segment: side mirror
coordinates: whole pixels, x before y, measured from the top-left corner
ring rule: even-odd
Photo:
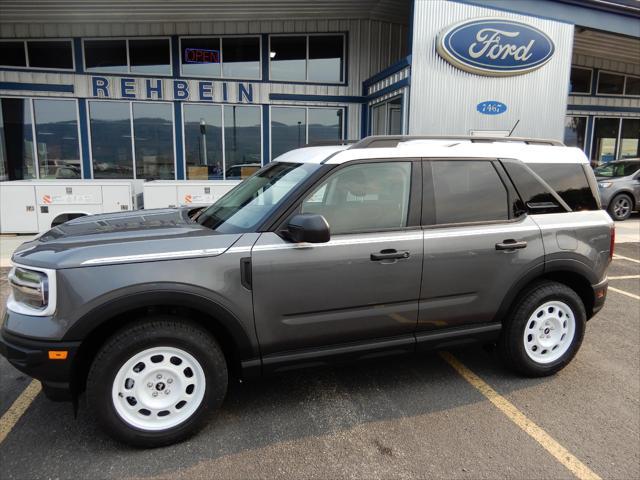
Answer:
[[[287,226],[286,234],[289,240],[298,243],[304,242],[313,243],[327,243],[330,239],[330,228],[328,223],[322,215],[316,214],[297,214],[291,218]]]

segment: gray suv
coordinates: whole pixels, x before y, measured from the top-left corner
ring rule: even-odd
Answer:
[[[640,204],[640,159],[628,159],[610,162],[594,169],[598,182],[602,206],[607,210],[614,220],[625,220],[629,218],[633,210],[636,210]]]
[[[473,342],[496,343],[506,366],[526,376],[549,376],[569,364],[581,345],[587,321],[602,308],[607,292],[606,271],[613,253],[613,221],[600,207],[595,178],[582,151],[553,142],[529,139],[369,137],[351,146],[309,147],[286,153],[245,180],[216,203],[203,210],[167,209],[99,215],[70,220],[17,249],[9,279],[12,289],[2,327],[0,349],[15,367],[40,380],[49,398],[76,400],[83,392],[94,417],[111,436],[133,445],[149,447],[177,442],[196,432],[223,401],[230,379],[243,379],[291,369],[455,346]]]

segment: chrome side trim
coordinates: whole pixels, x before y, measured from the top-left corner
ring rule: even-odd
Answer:
[[[126,263],[141,262],[157,260],[163,260],[198,257],[216,256],[225,252],[228,248],[214,248],[212,249],[205,249],[178,251],[130,255],[95,258],[83,261],[80,265],[98,265],[114,263]]]
[[[7,300],[6,306],[7,310],[20,314],[32,316],[50,316],[55,313],[57,305],[57,291],[56,270],[24,265],[13,262],[14,268],[10,271],[9,276],[14,274],[15,268],[19,268],[41,272],[46,274],[48,278],[48,303],[46,308],[41,310],[30,307],[16,301],[12,291]]]

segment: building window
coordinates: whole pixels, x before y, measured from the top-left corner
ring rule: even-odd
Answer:
[[[624,75],[615,74],[606,72],[599,72],[598,79],[597,94],[622,95],[624,92],[624,87],[625,79]]]
[[[570,94],[589,94],[591,91],[592,74],[592,70],[587,68],[578,67],[572,66],[570,74]]]
[[[326,83],[340,83],[344,81],[345,38],[343,34],[335,35],[323,35],[270,35],[270,79],[275,80]]]
[[[240,179],[249,176],[261,168],[261,110],[258,106],[184,104],[184,119],[185,156],[187,179]]]
[[[627,76],[625,86],[625,95],[634,96],[640,96],[640,77]]]
[[[136,179],[175,179],[174,143],[173,138],[173,116],[171,104],[150,102],[134,102],[132,106],[134,141],[134,150],[136,170]]]
[[[35,164],[32,117],[31,112],[31,100],[19,98],[1,98],[0,103],[0,148],[2,152],[2,168],[3,172],[2,180],[17,180],[37,178]]]
[[[640,119],[634,119],[626,118],[621,120],[622,123],[621,130],[620,149],[618,158],[636,158],[640,157]]]
[[[22,40],[18,41],[4,41],[0,42],[0,65],[5,66],[23,67],[49,69],[66,70],[73,70],[74,66],[72,41],[68,40],[31,40],[25,41]]]
[[[92,101],[89,105],[89,112],[91,139],[91,155],[93,167],[93,178],[100,179],[119,178],[134,179],[130,111],[130,102]]]
[[[345,108],[286,107],[271,107],[271,159],[275,158],[288,151],[305,146],[310,143],[326,141],[338,141],[344,139],[344,122]]]
[[[170,42],[169,38],[152,38],[150,39],[92,39],[83,41],[84,48],[85,68],[88,72],[123,73],[131,73],[161,75],[171,75],[171,65]]]
[[[218,78],[259,79],[261,75],[260,70],[260,38],[256,36],[249,37],[189,37],[180,39],[181,61],[182,75],[203,77]]]
[[[585,148],[586,129],[587,117],[583,116],[567,116],[565,119],[564,144],[568,146],[577,147],[584,150]]]
[[[51,178],[60,179],[81,177],[81,164],[79,152],[77,112],[76,100],[33,99],[33,105],[37,158],[38,158],[39,178]]]
[[[371,126],[371,133],[374,135],[398,135],[402,134],[402,97],[401,95],[384,102],[376,104],[371,107],[371,114],[370,118]]]
[[[640,119],[632,118],[610,118],[596,117],[594,121],[593,140],[591,154],[592,164],[598,165],[609,162],[616,159],[640,157]]]

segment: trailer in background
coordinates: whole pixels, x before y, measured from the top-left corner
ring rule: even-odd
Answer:
[[[0,233],[33,233],[44,232],[57,225],[66,221],[83,216],[95,214],[134,210],[143,207],[142,180],[93,180],[89,182],[82,180],[21,180],[15,181],[0,182]]]
[[[146,209],[161,208],[170,208],[186,206],[202,207],[207,206],[215,202],[234,187],[240,183],[240,181],[224,180],[201,181],[189,180],[185,181],[179,180],[158,180],[144,183],[144,204]]]

